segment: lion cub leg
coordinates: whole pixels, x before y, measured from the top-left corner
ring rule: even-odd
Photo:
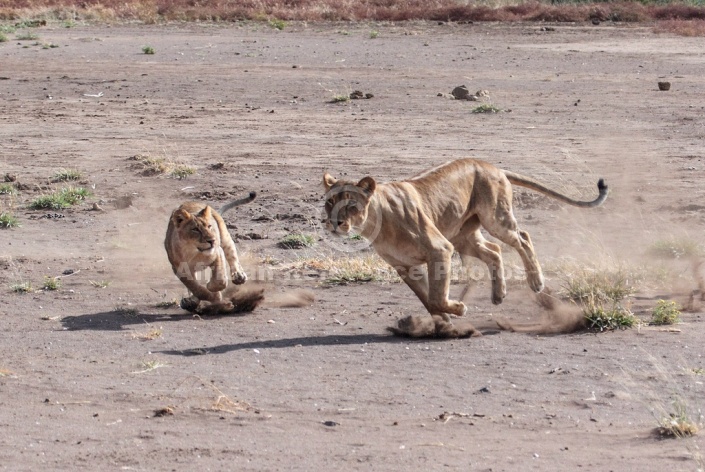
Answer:
[[[211,277],[206,286],[207,289],[211,292],[220,292],[226,288],[228,283],[228,278],[227,271],[228,265],[223,250],[220,246],[216,251],[215,257],[210,267],[211,271]]]
[[[237,285],[245,283],[247,280],[247,276],[240,264],[235,244],[221,216],[217,214],[214,214],[218,227],[220,235],[221,245],[227,265],[227,267],[230,272],[229,276],[233,283]]]
[[[218,302],[222,300],[222,296],[220,292],[213,292],[209,290],[198,281],[195,275],[195,271],[185,263],[178,267],[173,267],[174,272],[182,283],[186,286],[190,293],[194,295],[199,300],[214,302]],[[190,302],[185,302],[189,306],[193,304],[193,300]],[[181,303],[185,303],[183,299]]]

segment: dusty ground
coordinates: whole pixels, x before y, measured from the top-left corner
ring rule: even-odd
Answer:
[[[593,198],[597,177],[604,177],[612,190],[606,205],[596,210],[575,210],[523,193],[515,211],[547,268],[568,257],[585,264],[642,264],[670,275],[663,285],[643,289],[634,300],[633,312],[645,319],[659,296],[684,301],[694,285],[687,260],[655,261],[645,256],[654,242],[675,238],[701,242],[705,225],[703,67],[702,40],[653,35],[649,28],[560,25],[546,31],[539,25],[290,25],[282,32],[262,26],[74,27],[48,26],[37,30],[39,41],[0,43],[0,175],[15,174],[22,190],[14,197],[2,196],[2,206],[19,216],[21,228],[0,231],[0,324],[0,468],[4,470],[438,470],[679,470],[703,470],[703,439],[659,440],[651,433],[676,402],[686,405],[688,418],[703,423],[703,310],[696,305],[672,331],[651,327],[609,333],[538,336],[493,330],[493,315],[523,322],[540,320],[542,312],[523,283],[513,281],[503,306],[491,306],[488,285],[481,281],[468,297],[470,320],[485,331],[485,337],[442,341],[401,339],[384,331],[399,317],[421,312],[421,305],[403,284],[377,282],[328,288],[320,283],[328,274],[295,266],[303,258],[360,257],[359,244],[330,241],[318,229],[322,171],[353,178],[369,174],[383,180],[405,177],[453,158],[471,156],[538,178],[579,198]],[[268,294],[310,288],[317,302],[306,308],[261,307],[248,315],[201,319],[175,308],[156,307],[186,294],[169,268],[162,242],[170,211],[186,198],[204,198],[217,204],[253,189],[260,193],[257,201],[226,216],[253,277],[269,279]],[[66,211],[31,211],[27,202],[62,185],[49,180],[61,168],[77,168],[93,194],[84,204]],[[130,158],[140,154],[196,167],[196,174],[181,181],[167,175],[143,176]],[[491,93],[485,101],[508,111],[491,115],[471,114],[477,103],[437,97],[462,84]],[[286,251],[275,247],[280,238],[298,230],[318,237],[314,249]],[[332,98],[358,89],[374,98],[330,104]],[[59,291],[40,290],[45,277],[61,276]],[[15,294],[9,286],[29,280],[36,290]],[[658,80],[671,80],[671,91],[658,92]],[[548,287],[560,288],[560,279],[549,275]],[[154,47],[155,55],[141,54],[145,44]]]

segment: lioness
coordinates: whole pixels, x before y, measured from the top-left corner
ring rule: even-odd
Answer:
[[[233,309],[231,301],[223,301],[222,293],[226,288],[231,280],[233,284],[243,284],[247,277],[239,262],[235,245],[220,214],[233,208],[253,201],[257,194],[251,191],[247,197],[226,203],[217,211],[203,202],[186,202],[173,211],[168,226],[165,241],[166,252],[175,274],[194,296],[189,299],[185,298],[181,301],[182,308],[192,311],[196,309],[200,301],[210,302],[212,311]],[[207,268],[211,269],[211,278],[204,287],[197,279],[196,274]]]
[[[379,184],[371,177],[366,177],[357,182],[338,180],[324,172],[326,228],[333,233],[345,235],[353,229],[368,240],[380,256],[394,268],[402,279],[419,298],[433,318],[437,335],[450,336],[459,334],[451,324],[449,314],[463,316],[467,308],[461,301],[449,300],[451,258],[455,249],[460,254],[463,265],[467,267],[471,258],[478,258],[487,264],[492,278],[492,303],[499,304],[507,294],[500,246],[486,240],[480,230],[481,225],[493,236],[517,250],[525,267],[529,286],[537,293],[544,288],[544,278],[528,233],[518,229],[512,210],[512,184],[538,191],[568,204],[580,207],[594,207],[604,203],[609,189],[601,178],[598,182],[599,197],[589,202],[577,201],[548,188],[531,178],[501,169],[481,160],[463,159],[450,162],[428,170],[408,180]],[[471,327],[470,334],[480,334]]]

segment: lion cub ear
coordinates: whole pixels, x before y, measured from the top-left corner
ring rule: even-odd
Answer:
[[[174,223],[177,227],[181,226],[184,222],[189,220],[193,217],[190,213],[183,209],[176,209],[172,214],[171,218]]]
[[[326,190],[330,190],[330,189],[337,181],[335,178],[326,172],[325,171],[323,178],[323,183]]]
[[[373,178],[368,176],[360,180],[357,185],[360,188],[366,193],[368,197],[372,195],[376,188],[376,182]]]

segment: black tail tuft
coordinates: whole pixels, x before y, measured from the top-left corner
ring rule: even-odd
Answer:
[[[255,191],[251,191],[249,194],[249,197],[250,201],[254,200],[256,198],[257,194]],[[602,179],[600,179],[600,182],[602,182]]]
[[[608,189],[608,187],[605,183],[603,178],[600,178],[598,181],[598,190],[601,192]]]

